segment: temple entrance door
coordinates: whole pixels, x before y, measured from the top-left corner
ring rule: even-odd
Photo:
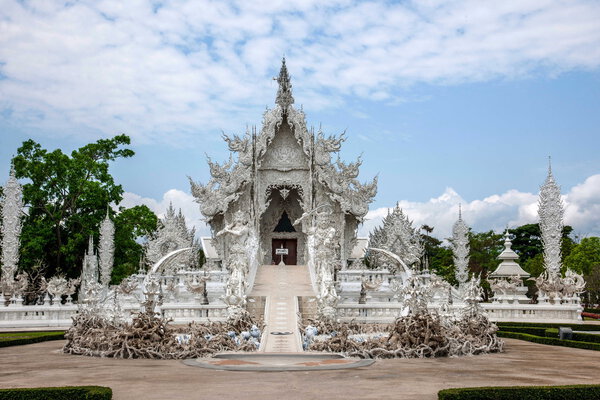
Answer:
[[[288,255],[283,255],[283,262],[287,265],[297,265],[297,239],[272,239],[272,259],[274,264],[278,264],[280,261],[282,256],[277,254],[276,253],[276,249],[281,248],[288,249]]]

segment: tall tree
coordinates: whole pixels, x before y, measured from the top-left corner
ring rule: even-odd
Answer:
[[[571,269],[576,272],[581,274],[588,275],[592,272],[595,267],[600,266],[600,237],[589,237],[581,240],[579,244],[575,245],[572,251],[564,260],[564,266]]]
[[[523,265],[532,264],[532,270],[525,269],[534,276],[538,276],[543,271],[538,268],[540,259],[538,255],[543,253],[543,247],[541,239],[541,234],[539,224],[526,224],[510,230],[508,232],[514,236],[512,240],[512,248],[519,256],[519,264]],[[563,260],[567,257],[576,243],[571,236],[573,229],[570,225],[563,226],[561,251]]]
[[[23,198],[28,211],[22,234],[22,247],[21,268],[28,270],[40,260],[48,264],[50,274],[61,271],[71,276],[77,275],[90,233],[97,235],[98,225],[106,214],[108,204],[113,203],[118,204],[122,198],[123,188],[116,184],[109,172],[109,163],[115,159],[134,156],[133,150],[121,147],[130,144],[130,138],[123,134],[110,139],[102,139],[73,151],[69,156],[58,149],[50,152],[34,141],[29,139],[18,149],[13,161],[17,178],[24,178],[28,181],[23,186]]]
[[[429,260],[429,266],[432,271],[454,285],[457,283],[455,278],[452,251],[448,246],[444,246],[442,241],[430,235],[434,229],[434,228],[428,225],[423,225],[420,229],[426,233],[421,233],[421,238],[423,242],[425,253]]]
[[[145,204],[127,209],[121,207],[120,211],[115,217],[115,257],[111,283],[116,284],[120,283],[125,277],[137,272],[140,259],[143,252],[143,247],[140,243],[156,230],[158,221],[157,217]]]
[[[476,233],[470,231],[469,238],[470,253],[469,266],[470,271],[481,276],[482,280],[481,284],[484,291],[484,300],[488,299],[491,293],[489,286],[486,279],[488,275],[496,269],[499,263],[497,257],[503,249],[502,235],[491,231]]]

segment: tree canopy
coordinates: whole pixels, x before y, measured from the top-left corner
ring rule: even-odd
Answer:
[[[73,276],[78,274],[89,236],[97,234],[100,222],[108,212],[114,213],[109,207],[110,203],[117,204],[121,201],[123,190],[121,185],[116,184],[109,170],[109,163],[120,158],[132,157],[135,153],[130,149],[122,147],[130,144],[130,138],[125,135],[119,135],[109,139],[102,139],[72,151],[70,155],[65,154],[59,149],[50,152],[33,140],[26,141],[18,149],[13,161],[16,177],[27,180],[23,187],[23,199],[27,209],[21,239],[21,269],[28,270],[41,261],[47,265],[49,274],[60,272]]]

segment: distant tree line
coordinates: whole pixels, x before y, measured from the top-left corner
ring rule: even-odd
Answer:
[[[570,225],[563,228],[562,249],[563,273],[568,268],[583,275],[587,283],[586,302],[593,304],[600,304],[600,237],[587,237],[580,240],[572,235],[573,229]],[[491,292],[485,278],[498,267],[500,262],[497,258],[504,248],[503,235],[490,230],[485,232],[469,232],[470,254],[469,269],[472,274],[480,274],[486,297],[491,296]],[[544,270],[543,250],[539,224],[527,224],[509,230],[512,240],[512,248],[519,256],[518,264],[533,277],[539,276]],[[454,274],[451,244],[447,244],[431,235],[433,228],[427,225],[421,227],[425,250],[429,260],[430,269],[443,277],[453,284],[457,284]],[[535,287],[532,281],[526,281],[530,296],[535,295]]]

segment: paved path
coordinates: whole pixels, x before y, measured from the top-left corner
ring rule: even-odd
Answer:
[[[188,366],[177,360],[118,360],[65,355],[60,352],[63,341],[47,342],[23,346],[0,348],[0,387],[29,387],[75,385],[102,385],[112,387],[115,400],[142,399],[146,400],[179,399],[254,399],[267,400],[282,399],[400,399],[435,400],[440,389],[455,387],[600,383],[600,352],[545,345],[506,339],[506,353],[460,358],[378,360],[370,367],[341,370],[268,372],[245,372],[213,370]]]
[[[294,266],[262,265],[258,270],[251,296],[266,296],[265,329],[266,334],[261,345],[261,351],[268,352],[302,352],[301,341],[298,333],[297,308],[297,296],[313,295],[309,273],[306,266]],[[273,333],[290,333],[288,334],[275,334]]]

